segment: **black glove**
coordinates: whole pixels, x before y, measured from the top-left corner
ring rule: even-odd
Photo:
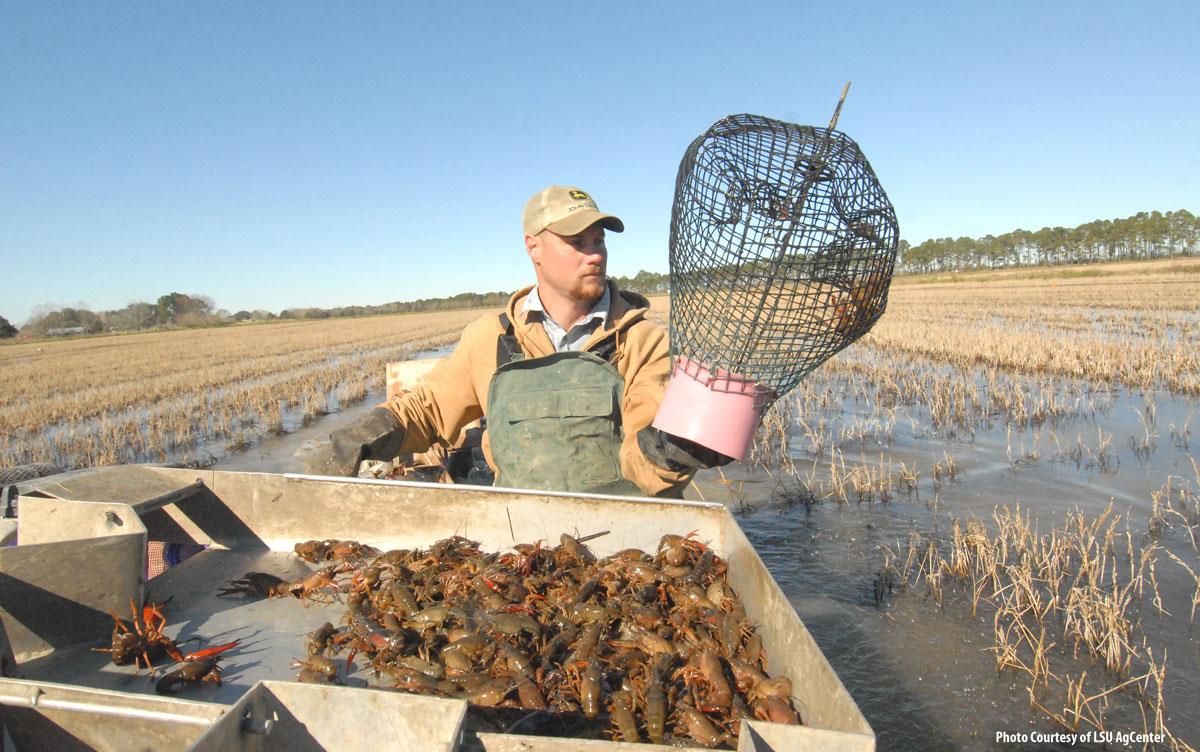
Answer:
[[[330,434],[330,444],[323,447],[312,455],[308,463],[310,472],[316,474],[338,476],[352,476],[356,474],[360,462],[365,459],[385,461],[397,457],[404,438],[403,426],[392,412],[383,408],[375,408],[357,422]]]
[[[733,458],[681,437],[666,433],[652,426],[648,426],[637,433],[638,446],[650,461],[659,466],[675,472],[681,472],[687,470],[704,469],[725,465],[733,461]]]

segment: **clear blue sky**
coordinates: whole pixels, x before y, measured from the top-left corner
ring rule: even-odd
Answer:
[[[610,240],[610,273],[665,272],[674,173],[687,143],[722,116],[745,111],[818,126],[827,122],[844,80],[854,83],[838,127],[859,142],[896,207],[903,237],[914,244],[931,237],[987,234],[1119,217],[1145,210],[1200,209],[1200,2],[858,3],[566,3],[0,2],[0,314],[20,326],[37,304],[84,304],[102,311],[173,291],[206,294],[227,310],[379,303],[471,291],[512,290],[532,280],[519,229],[526,197],[552,182],[578,184],[626,221],[627,232]]]

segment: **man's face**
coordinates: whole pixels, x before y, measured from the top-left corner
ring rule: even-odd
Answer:
[[[573,301],[592,303],[599,299],[604,293],[607,253],[605,242],[605,230],[598,222],[574,236],[561,236],[549,230],[542,231],[538,236],[526,236],[526,246],[535,268],[540,288],[548,287]]]

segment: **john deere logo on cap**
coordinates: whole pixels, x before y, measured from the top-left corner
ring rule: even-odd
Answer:
[[[572,190],[568,192],[571,199],[578,200],[590,200],[590,196],[586,192],[579,190]]]

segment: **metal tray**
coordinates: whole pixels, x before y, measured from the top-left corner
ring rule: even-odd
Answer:
[[[291,579],[311,568],[290,554],[294,542],[316,538],[354,539],[383,549],[423,547],[456,533],[478,541],[485,550],[506,550],[516,542],[556,541],[561,533],[610,532],[588,544],[599,557],[631,546],[653,551],[662,534],[693,531],[728,561],[728,577],[758,628],[775,672],[793,678],[795,704],[806,726],[747,723],[740,749],[874,750],[874,734],[728,510],[721,504],[355,479],[127,466],[81,471],[22,485],[18,546],[0,550],[0,653],[14,668],[9,672],[45,688],[97,692],[95,706],[104,706],[103,698],[153,694],[153,683],[129,667],[116,667],[91,647],[102,646],[113,628],[109,610],[128,615],[130,599],[170,600],[168,635],[177,640],[200,636],[208,643],[242,640],[223,663],[224,683],[189,690],[179,707],[192,703],[225,709],[209,731],[196,740],[194,722],[186,739],[156,749],[212,748],[205,739],[242,737],[247,749],[273,749],[299,722],[295,713],[283,713],[270,735],[254,734],[245,709],[297,704],[328,718],[306,722],[308,728],[342,728],[332,709],[340,706],[340,717],[379,702],[409,708],[415,723],[428,717],[430,700],[447,709],[436,716],[454,721],[454,730],[421,736],[442,749],[644,750],[646,745],[491,733],[465,727],[461,701],[360,690],[366,679],[352,675],[348,687],[299,687],[290,661],[303,654],[305,635],[325,621],[337,622],[345,608],[339,603],[304,608],[292,599],[260,600],[215,594],[220,585],[249,571],[266,571]],[[205,544],[209,549],[145,583],[142,578],[147,539]],[[280,749],[358,749],[345,735],[332,748],[327,737],[306,732],[305,743],[292,742]],[[19,711],[28,716],[30,705],[2,700],[9,680],[0,680],[0,721]],[[121,716],[95,713],[93,724],[117,723]],[[312,702],[312,689],[341,700]]]

